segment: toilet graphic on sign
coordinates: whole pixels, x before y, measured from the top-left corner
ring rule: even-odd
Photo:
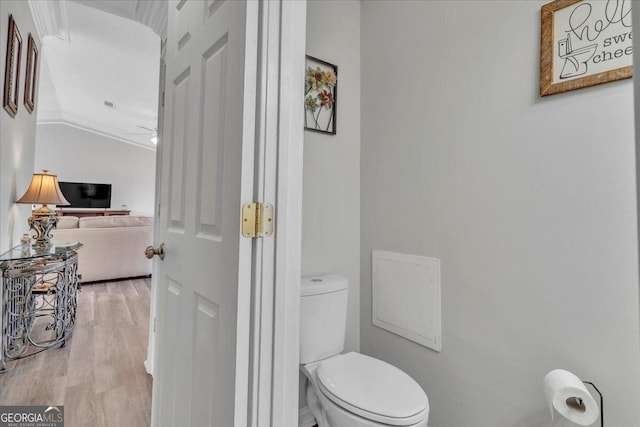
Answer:
[[[561,59],[564,59],[563,67],[559,77],[561,79],[570,78],[586,74],[588,69],[587,63],[594,55],[598,45],[597,43],[573,50],[571,43],[571,35],[567,33],[567,37],[558,41],[558,54]]]

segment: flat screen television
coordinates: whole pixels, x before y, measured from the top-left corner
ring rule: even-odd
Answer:
[[[59,182],[60,188],[64,196],[71,204],[63,207],[72,208],[110,208],[111,204],[111,184],[84,183],[72,182]]]

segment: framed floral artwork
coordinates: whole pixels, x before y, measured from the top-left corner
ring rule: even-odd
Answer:
[[[27,54],[26,75],[25,82],[24,103],[25,107],[29,113],[33,113],[35,106],[35,97],[37,78],[38,54],[38,50],[34,39],[31,34],[28,35]]]
[[[304,126],[306,130],[336,135],[337,84],[338,72],[338,67],[325,61],[306,55],[305,88],[304,102],[305,120]]]
[[[11,117],[15,117],[18,109],[19,93],[20,59],[21,59],[22,39],[18,28],[12,15],[9,16],[6,58],[3,100],[3,107]]]

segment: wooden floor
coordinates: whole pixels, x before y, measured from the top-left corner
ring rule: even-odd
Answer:
[[[77,321],[75,329],[66,347],[48,350],[33,356],[7,363],[7,372],[0,375],[0,405],[64,405],[66,427],[103,426],[123,426],[134,427],[150,425],[152,379],[145,371],[144,363],[147,350],[150,295],[150,279],[144,278],[83,285],[79,295]]]

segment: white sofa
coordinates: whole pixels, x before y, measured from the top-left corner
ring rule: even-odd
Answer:
[[[99,216],[87,217],[63,216],[58,219],[57,229],[53,231],[53,243],[66,243],[79,242],[85,245],[78,251],[78,272],[82,277],[80,282],[88,282],[140,276],[146,276],[151,274],[152,264],[144,255],[145,248],[152,244],[153,228],[153,217],[142,215],[124,215],[120,216]]]

